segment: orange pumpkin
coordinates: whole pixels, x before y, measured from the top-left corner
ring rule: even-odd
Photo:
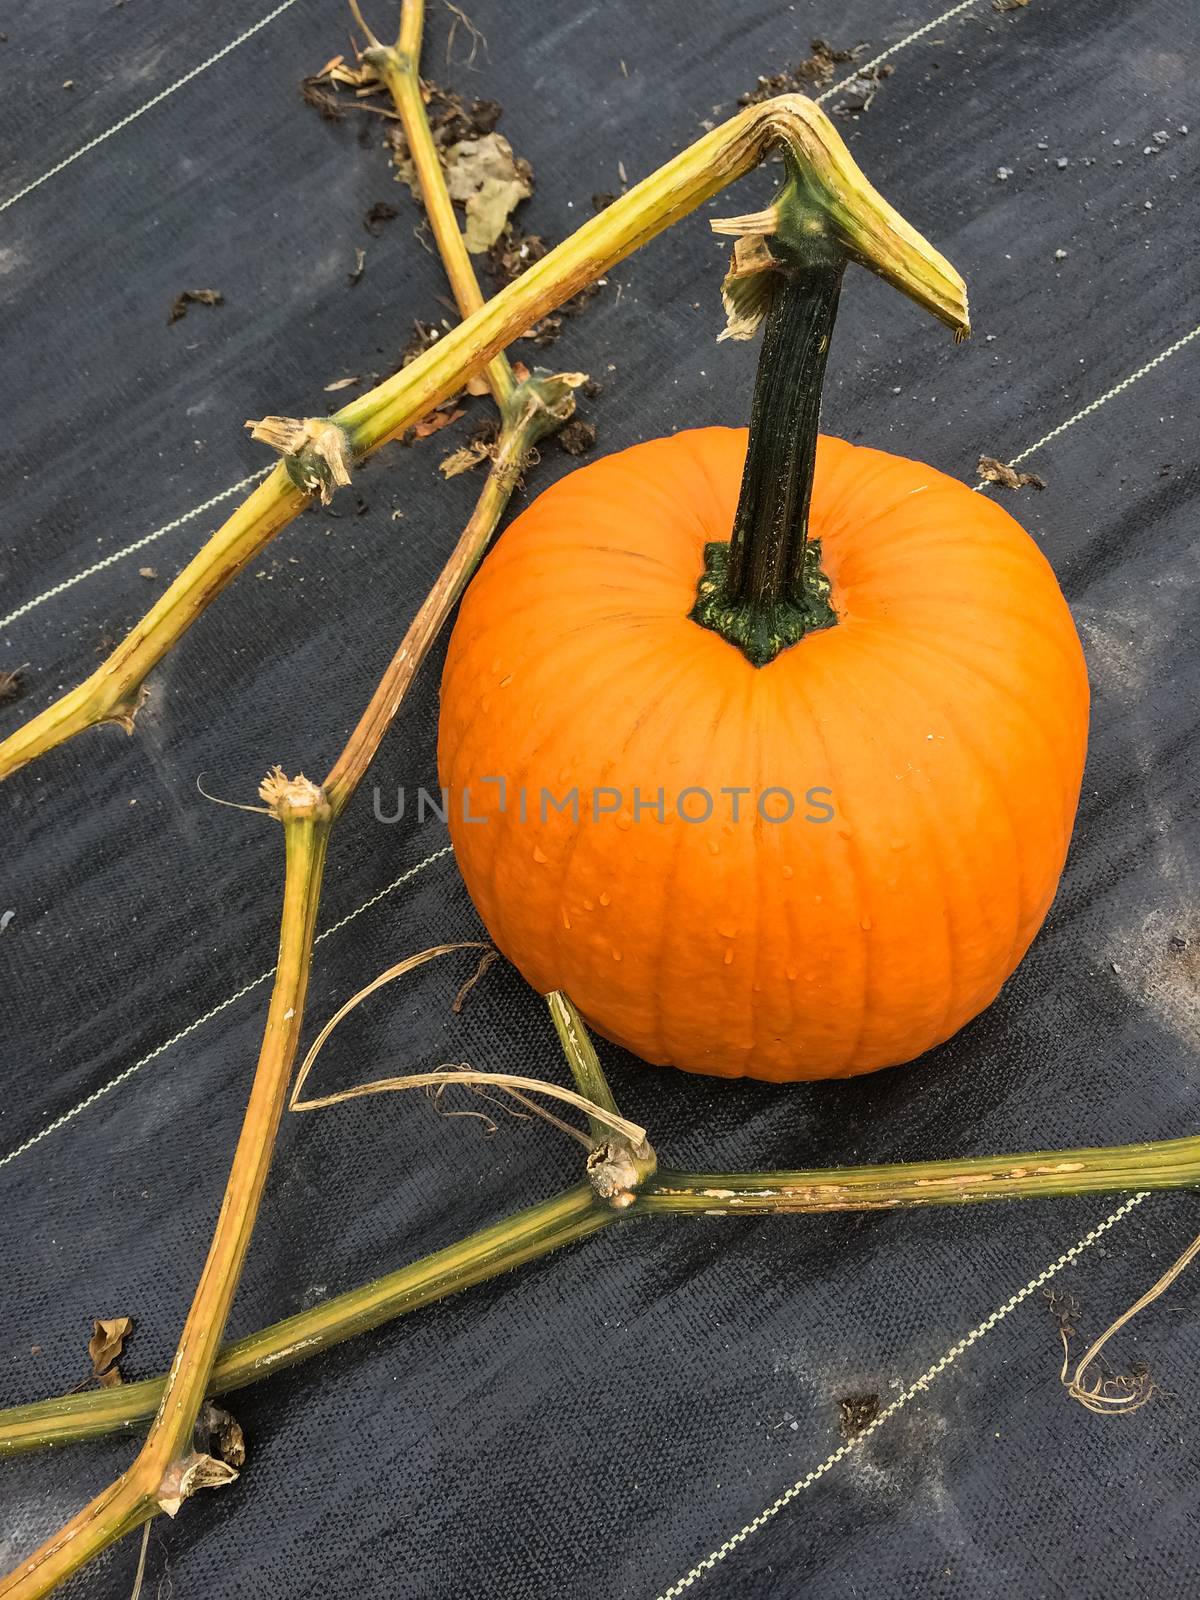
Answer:
[[[838,626],[814,633],[758,669],[733,645],[689,619],[707,543],[729,535],[746,448],[745,431],[709,428],[643,444],[584,467],[549,489],[508,529],[467,592],[443,674],[439,759],[456,859],[490,936],[539,992],[565,988],[597,1031],[646,1059],[702,1072],[782,1080],[847,1075],[905,1061],[946,1039],[993,1000],[1041,925],[1059,882],[1074,818],[1085,754],[1088,690],[1080,643],[1051,568],[1031,539],[1002,507],[925,465],[821,437],[809,530],[821,540]],[[543,788],[558,801],[578,790],[578,815],[540,802]],[[664,820],[644,805],[665,789]]]
[[[1079,639],[1051,568],[1027,533],[997,504],[927,466],[817,434],[819,394],[845,259],[815,227],[772,241],[770,300],[750,432],[710,427],[646,443],[577,470],[539,497],[509,528],[466,592],[442,681],[439,765],[454,848],[468,890],[495,943],[539,992],[564,989],[596,1030],[647,1060],[705,1073],[782,1080],[852,1075],[908,1060],[947,1038],[990,1003],[1042,924],[1063,869],[1086,752],[1088,685]]]

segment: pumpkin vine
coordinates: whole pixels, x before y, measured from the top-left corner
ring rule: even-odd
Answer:
[[[965,289],[959,274],[870,187],[820,108],[796,95],[752,106],[667,163],[486,303],[475,282],[432,149],[417,76],[423,4],[405,0],[397,45],[381,45],[353,9],[406,130],[436,238],[464,320],[423,356],[328,419],[265,418],[252,427],[284,457],[93,675],[0,744],[0,779],[80,731],[114,720],[131,732],[148,673],[264,544],[311,502],[348,482],[357,464],[477,373],[485,370],[504,424],[476,510],[333,769],[321,784],[272,772],[260,795],[284,831],[285,863],[279,962],[246,1112],[210,1253],[167,1376],[0,1413],[0,1454],[93,1435],[154,1417],[136,1462],[0,1583],[3,1600],[38,1600],[131,1529],[233,1474],[193,1447],[193,1430],[204,1396],[236,1388],[404,1313],[624,1220],[648,1216],[879,1209],[977,1200],[1194,1186],[1200,1181],[1200,1139],[877,1167],[727,1174],[661,1169],[647,1140],[631,1141],[586,1030],[584,1014],[643,1055],[697,1070],[728,1070],[734,1052],[765,1078],[872,1069],[954,1029],[994,993],[1005,963],[979,939],[975,971],[959,995],[918,996],[899,1020],[864,1015],[842,1038],[835,1007],[799,1070],[785,1029],[773,1022],[765,1042],[740,1040],[741,1012],[720,993],[733,946],[710,967],[676,976],[680,1036],[660,1052],[620,947],[595,939],[576,984],[552,981],[573,926],[564,900],[545,916],[546,853],[528,852],[509,877],[506,906],[491,893],[503,873],[455,837],[464,876],[486,920],[548,1003],[577,1091],[570,1100],[591,1117],[588,1181],[396,1271],[229,1346],[220,1344],[263,1192],[299,1042],[327,838],[402,704],[412,678],[491,540],[534,444],[570,415],[579,374],[537,374],[519,383],[502,352],[509,341],[782,144],[789,181],[768,211],[713,226],[737,237],[725,294],[730,336],[744,338],[766,321],[748,452],[730,437],[656,442],[655,469],[690,471],[688,451],[711,450],[742,472],[726,538],[709,540],[699,589],[692,565],[675,621],[706,648],[723,649],[689,624],[716,631],[755,667],[786,673],[807,634],[845,635],[824,548],[808,527],[823,449],[836,466],[853,447],[818,438],[820,391],[845,263],[865,264],[963,336],[968,328]],[[1044,915],[1067,842],[1082,751],[1077,724],[1051,758],[1060,810],[1042,840],[1030,900],[992,942],[1017,955]],[[471,628],[511,613],[511,596],[488,618],[487,572],[462,614],[449,661],[475,708],[493,650]],[[455,785],[466,773],[464,747],[494,773],[486,736],[446,715],[456,686],[445,681],[441,755]],[[886,974],[899,1010],[913,978],[904,941],[893,926]],[[533,528],[529,521],[504,552],[513,572]],[[515,650],[539,636],[517,608]],[[746,678],[767,681],[732,650],[725,653]],[[605,733],[615,721],[593,702],[586,710]],[[716,1043],[705,1017],[733,1030]],[[586,917],[611,900],[606,891],[584,907]],[[639,891],[653,878],[635,859]],[[938,670],[913,650],[914,670]],[[854,953],[844,939],[829,966]]]

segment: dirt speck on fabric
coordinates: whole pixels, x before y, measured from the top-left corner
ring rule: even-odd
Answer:
[[[844,1438],[848,1440],[855,1438],[868,1428],[880,1412],[880,1396],[876,1393],[843,1395],[838,1400],[840,1429]]]
[[[1117,930],[1103,954],[1117,982],[1130,999],[1148,1008],[1169,1032],[1193,1048],[1200,1048],[1200,912],[1155,906],[1142,920],[1140,926]]]
[[[805,92],[811,89],[827,87],[835,78],[838,68],[860,59],[869,46],[861,41],[848,48],[835,48],[822,38],[811,40],[811,54],[791,67],[758,78],[756,88],[738,97],[738,104],[744,106],[759,103],[784,93]]]

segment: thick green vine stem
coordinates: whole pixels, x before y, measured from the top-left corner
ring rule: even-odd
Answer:
[[[363,1332],[585,1238],[616,1221],[621,1213],[601,1202],[590,1183],[581,1183],[367,1284],[337,1296],[222,1348],[208,1382],[209,1395],[227,1394],[313,1356]],[[0,1457],[130,1429],[154,1415],[161,1401],[166,1379],[158,1378],[58,1397],[0,1412]]]
[[[937,256],[905,226],[880,233],[870,213],[844,187],[827,183],[821,169],[799,160],[794,149],[785,149],[786,181],[771,206],[761,213],[713,222],[713,230],[736,235],[733,263],[722,287],[729,323],[722,337],[747,338],[766,320],[750,420],[748,451],[731,539],[708,544],[691,619],[735,645],[755,667],[762,667],[810,633],[836,624],[829,580],[822,569],[820,540],[809,539],[808,522],[814,475],[822,389],[845,265],[858,260],[911,294],[913,270],[920,282],[932,269]],[[927,298],[925,304],[966,335],[965,300],[959,321]]]
[[[759,668],[811,632],[832,626],[837,620],[829,598],[831,585],[821,566],[821,544],[808,538],[808,519],[815,463],[822,386],[845,262],[834,254],[831,259],[771,272],[772,287],[752,407],[748,451],[731,540],[708,544],[692,619],[736,645]]]
[[[1200,1188],[1200,1137],[1109,1147],[1052,1150],[867,1167],[733,1173],[662,1171],[641,1180],[631,1204],[619,1208],[603,1200],[589,1181],[525,1209],[435,1253],[222,1348],[207,1386],[209,1395],[228,1393],[307,1359],[369,1329],[587,1237],[617,1221],[642,1217],[807,1214],[951,1205],[1005,1200]],[[128,1429],[154,1415],[166,1382],[159,1377],[106,1390],[73,1393],[0,1412],[0,1457]]]

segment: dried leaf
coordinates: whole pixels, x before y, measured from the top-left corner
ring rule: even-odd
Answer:
[[[127,1316],[108,1319],[94,1319],[92,1335],[86,1347],[93,1366],[93,1375],[98,1376],[121,1355],[125,1339],[133,1332],[133,1320]]]
[[[356,285],[364,276],[366,255],[365,249],[355,248],[355,265],[353,271],[348,274],[348,280],[351,285]]]
[[[168,1470],[159,1486],[158,1501],[160,1508],[174,1518],[186,1499],[201,1489],[221,1487],[235,1481],[238,1475],[234,1467],[213,1457],[192,1452]]]
[[[138,569],[139,576],[147,580],[154,580],[158,578],[158,573],[157,569],[151,566],[143,566]]]
[[[486,377],[482,372],[474,375],[468,380],[466,387],[467,394],[473,397],[483,397],[489,393],[489,385]]]
[[[581,456],[591,451],[596,444],[596,429],[594,425],[576,417],[559,431],[556,436],[559,447],[572,456]]]
[[[335,392],[360,383],[361,379],[359,375],[352,375],[334,381],[324,386],[324,392]]]
[[[337,123],[343,120],[346,111],[335,95],[320,87],[317,76],[301,79],[300,90],[301,97],[305,103],[317,111],[322,120]]]
[[[169,326],[186,316],[188,309],[191,304],[214,306],[224,304],[224,298],[222,292],[212,289],[189,289],[181,292],[172,303],[168,319]]]
[[[884,80],[891,76],[895,69],[891,63],[862,69],[846,86],[843,97],[833,108],[834,114],[845,117],[869,110]]]
[[[977,472],[982,480],[1010,489],[1029,487],[1039,490],[1046,488],[1046,481],[1037,474],[1017,471],[1012,467],[993,457],[981,455],[978,462]]]
[[[507,140],[496,132],[477,139],[458,143],[446,150],[447,187],[452,198],[464,203],[466,216],[464,235],[467,248],[472,253],[485,253],[500,238],[515,207],[532,193],[532,173],[527,163],[515,157]]]
[[[101,1388],[107,1389],[119,1386],[124,1382],[118,1367],[114,1365],[104,1372],[95,1374]]]
[[[239,1468],[245,1464],[246,1450],[243,1429],[233,1415],[213,1402],[206,1400],[198,1415],[194,1433],[194,1442],[198,1448],[203,1448],[231,1467]]]
[[[736,238],[729,270],[721,286],[722,298],[727,318],[727,326],[718,337],[718,342],[728,339],[745,340],[753,336],[766,314],[775,288],[775,270],[778,264],[771,252],[766,238],[760,234],[746,234]]]
[[[447,411],[436,410],[418,422],[409,430],[410,436],[416,439],[424,439],[434,434],[460,418],[465,414],[461,408]]]
[[[759,76],[755,89],[739,97],[738,105],[756,104],[784,93],[802,91],[811,86],[824,87],[833,81],[838,67],[858,59],[868,47],[862,42],[845,49],[836,49],[820,38],[811,41],[811,55],[798,63],[794,69],[786,69],[771,75]]]
[[[8,671],[0,671],[0,706],[13,703],[20,698],[25,691],[26,686],[24,678],[24,666]]]
[[[373,204],[365,214],[363,220],[363,225],[372,236],[378,237],[381,230],[379,224],[394,219],[400,214],[398,208],[387,202],[380,201]]]
[[[458,449],[444,459],[440,464],[439,469],[445,478],[449,479],[470,470],[481,462],[489,458],[491,454],[491,448],[483,440],[476,440],[471,443]]]

